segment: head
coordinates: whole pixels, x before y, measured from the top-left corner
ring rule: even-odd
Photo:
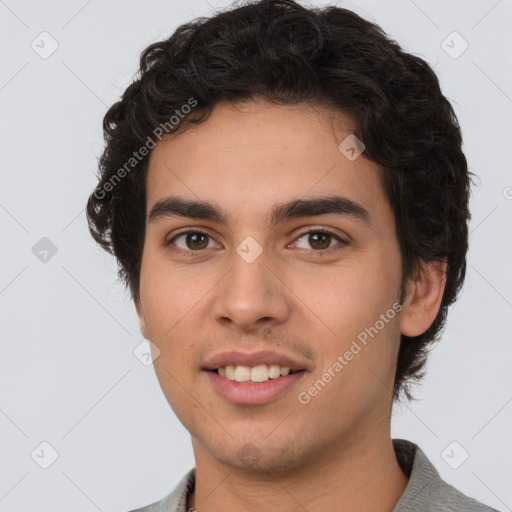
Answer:
[[[204,360],[224,349],[278,348],[309,363],[311,385],[356,341],[360,350],[314,401],[298,405],[296,428],[313,439],[316,427],[309,418],[312,414],[333,416],[326,424],[324,435],[353,427],[374,410],[389,407],[392,400],[413,399],[409,384],[422,378],[428,353],[441,334],[449,307],[455,300],[465,277],[469,214],[468,205],[470,182],[459,125],[449,101],[442,95],[437,77],[425,61],[405,52],[376,25],[343,8],[306,8],[290,0],[265,0],[250,3],[180,26],[170,38],[150,45],[141,55],[139,75],[104,117],[105,150],[100,160],[99,183],[88,202],[87,215],[93,238],[118,259],[120,277],[132,293],[143,332],[162,352],[154,363],[162,388],[175,412],[192,434],[202,439],[201,421],[213,421],[183,390],[201,386],[207,404],[216,401],[199,372]],[[233,414],[233,432],[251,417],[255,426],[249,437],[255,440],[275,421],[278,404],[268,404],[268,416]],[[232,410],[226,405],[211,429],[219,428],[219,438],[211,432],[210,447],[221,456],[221,426]],[[337,196],[346,200],[313,205],[309,200]],[[256,255],[250,263],[240,252],[241,243]],[[166,215],[177,207],[189,217]],[[359,146],[357,159],[346,143]],[[302,200],[287,209],[275,206]],[[279,452],[279,435],[272,453]],[[309,207],[309,217],[299,215]]]

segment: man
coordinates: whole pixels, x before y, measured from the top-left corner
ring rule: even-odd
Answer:
[[[252,511],[492,511],[444,482],[417,444],[389,437],[392,402],[412,398],[408,384],[420,378],[428,348],[437,338],[464,279],[466,265],[469,176],[458,123],[432,69],[421,59],[406,53],[377,26],[342,8],[307,9],[292,1],[261,0],[180,26],[170,39],[152,44],[142,53],[140,75],[103,119],[107,147],[100,160],[100,182],[88,202],[88,217],[92,236],[119,260],[121,278],[129,285],[144,337],[150,340],[156,373],[170,406],[191,435],[196,465],[169,495],[139,511]]]

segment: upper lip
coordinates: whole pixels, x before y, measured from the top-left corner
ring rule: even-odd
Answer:
[[[278,365],[289,368],[291,370],[295,371],[307,369],[307,365],[289,356],[271,351],[267,350],[250,353],[246,353],[234,350],[220,353],[212,357],[204,364],[203,369],[208,370],[213,370],[230,365],[240,365],[252,367],[263,364],[270,365]]]

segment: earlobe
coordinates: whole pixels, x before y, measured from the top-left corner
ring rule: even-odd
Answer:
[[[138,299],[134,301],[137,314],[139,321],[140,326],[140,330],[144,338],[148,338],[147,333],[147,329],[145,315],[140,299]]]
[[[446,282],[446,271],[447,265],[446,258],[441,262],[421,263],[421,267],[414,278],[408,282],[407,291],[407,296],[404,302],[401,318],[401,334],[409,337],[413,337],[421,335],[430,327],[438,313],[442,299]]]

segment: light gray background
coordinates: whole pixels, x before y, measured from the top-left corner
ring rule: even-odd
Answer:
[[[142,340],[133,306],[126,291],[116,281],[116,262],[96,246],[88,232],[83,207],[96,182],[94,174],[103,146],[101,123],[108,106],[117,100],[136,72],[140,52],[153,41],[169,36],[177,25],[230,3],[211,0],[164,1],[72,0],[64,2],[0,0],[0,150],[1,158],[0,219],[1,232],[0,303],[1,354],[0,361],[0,511],[124,511],[156,501],[169,492],[194,462],[189,436],[164,399],[152,366],[144,366],[132,353]],[[394,412],[392,435],[418,442],[446,480],[459,489],[501,511],[512,510],[512,396],[510,320],[512,316],[511,229],[512,210],[511,137],[512,94],[511,55],[512,0],[447,1],[409,0],[338,2],[377,22],[407,50],[421,56],[434,66],[446,96],[452,101],[461,123],[470,169],[480,177],[472,198],[472,221],[467,280],[458,304],[452,309],[444,337],[431,356],[427,378],[416,391],[419,400]],[[57,253],[43,262],[31,250],[45,236],[55,244]],[[456,470],[441,455],[454,440],[448,451],[452,463],[467,451],[470,457]],[[47,52],[52,42],[42,31],[47,31],[60,47],[44,60],[30,45]],[[42,441],[47,441],[60,455],[47,470],[38,465],[50,461],[51,453]],[[454,31],[467,41],[470,47],[456,59],[464,43]]]

